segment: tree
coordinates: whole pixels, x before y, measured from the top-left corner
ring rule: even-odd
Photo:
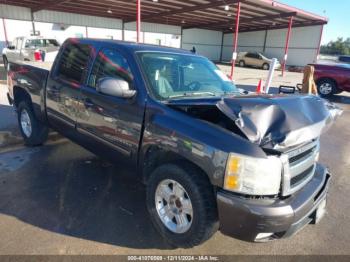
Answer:
[[[321,52],[322,54],[335,55],[350,55],[350,38],[347,38],[345,41],[343,38],[339,37],[336,41],[331,41],[326,45],[321,46]]]

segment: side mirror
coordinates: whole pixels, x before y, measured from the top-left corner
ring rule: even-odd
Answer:
[[[130,87],[128,82],[121,78],[113,77],[115,78],[109,77],[105,77],[97,81],[96,90],[99,92],[103,94],[109,95],[121,98],[131,98],[135,96],[136,92],[136,90],[130,90]]]
[[[15,48],[15,46],[13,45],[9,45],[7,48],[11,50],[14,50]]]

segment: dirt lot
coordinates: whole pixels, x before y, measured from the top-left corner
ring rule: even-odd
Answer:
[[[246,243],[216,233],[213,238],[201,246],[187,250],[169,248],[152,227],[145,208],[145,191],[143,186],[131,178],[133,174],[116,163],[112,165],[65,139],[51,140],[44,146],[33,148],[23,147],[18,136],[16,120],[12,108],[6,104],[4,85],[0,85],[0,237],[0,254],[184,254],[207,254],[211,255],[228,254],[290,254],[350,254],[350,224],[349,193],[350,181],[349,171],[350,165],[350,143],[348,137],[350,133],[350,98],[343,93],[334,99],[345,111],[340,120],[322,137],[321,161],[331,168],[333,175],[328,204],[328,213],[318,226],[308,226],[292,238],[263,244]],[[256,85],[258,80],[267,73],[259,70],[238,68],[236,72],[238,76],[236,83],[249,87]],[[279,82],[294,84],[301,81],[301,74],[289,73],[286,78],[277,77],[274,86],[278,86]],[[8,143],[10,137],[12,142]]]

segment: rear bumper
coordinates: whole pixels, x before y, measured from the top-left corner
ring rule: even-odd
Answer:
[[[315,221],[315,215],[317,207],[326,199],[330,179],[330,175],[327,169],[321,165],[317,165],[316,171],[312,180],[299,191],[287,198],[283,199],[250,199],[237,196],[225,191],[218,192],[217,197],[217,201],[220,223],[220,230],[223,234],[243,240],[248,241],[257,241],[257,236],[262,233],[274,233],[271,235],[258,241],[266,241],[275,239],[288,237],[294,234],[300,230],[306,225]]]

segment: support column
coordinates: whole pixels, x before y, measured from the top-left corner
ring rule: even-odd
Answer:
[[[237,5],[237,12],[236,17],[235,32],[233,42],[233,52],[232,59],[231,72],[230,77],[232,81],[233,78],[234,70],[237,57],[237,52],[238,38],[239,28],[240,16],[241,6],[241,2],[238,2]]]
[[[289,20],[289,24],[286,40],[285,51],[283,63],[282,68],[282,75],[283,77],[285,72],[287,60],[288,58],[289,44],[291,35],[291,31],[293,23],[293,18],[295,17],[291,16]]]
[[[125,23],[123,19],[122,22],[122,41],[125,41]]]
[[[86,25],[85,29],[86,31],[86,38],[88,38],[88,27]]]
[[[264,43],[263,49],[263,53],[267,52],[266,51],[266,47],[267,39],[268,30],[265,30]]]
[[[5,39],[6,45],[7,47],[9,45],[9,41],[8,40],[6,26],[5,20],[6,19],[2,18],[3,27]]]
[[[32,9],[31,11],[31,17],[32,29],[34,37],[36,34],[35,24],[34,19],[34,15]]]
[[[136,24],[137,38],[137,43],[141,42],[140,41],[140,35],[141,27],[140,29],[141,23],[141,0],[137,0],[137,20]]]
[[[320,54],[321,44],[323,35],[324,25],[322,25],[320,35],[319,43],[317,51],[316,57],[314,62],[316,63]]]
[[[181,25],[181,30],[180,43],[180,47],[182,50],[183,44],[183,28]]]
[[[221,45],[220,56],[220,62],[222,62],[223,51],[224,39],[224,35],[225,35],[223,31],[222,33]]]

